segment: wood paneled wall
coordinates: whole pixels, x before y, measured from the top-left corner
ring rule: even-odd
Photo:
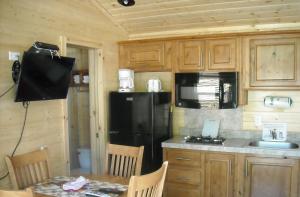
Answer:
[[[254,116],[261,116],[262,120],[262,123],[274,122],[277,123],[287,123],[288,127],[288,131],[300,132],[300,92],[298,91],[248,91],[248,105],[244,106],[243,121],[243,129],[248,130],[261,130],[262,128],[261,126],[257,127],[255,125]],[[283,109],[270,108],[264,106],[264,96],[287,96],[292,98],[293,102],[291,108]]]
[[[34,41],[39,41],[51,43],[59,45],[59,37],[61,35],[78,39],[101,43],[103,44],[104,60],[104,82],[106,93],[111,90],[117,88],[118,50],[117,41],[123,40],[127,40],[127,34],[114,25],[111,21],[97,10],[90,1],[72,0],[62,0],[58,1],[52,0],[45,1],[35,0],[0,0],[0,93],[9,88],[13,83],[11,77],[11,68],[12,62],[8,61],[8,51],[17,51],[22,52],[28,49]],[[49,150],[51,166],[55,176],[65,174],[64,136],[63,131],[64,125],[64,116],[62,106],[62,100],[56,100],[54,101],[32,102],[29,107],[27,123],[25,128],[24,137],[16,154],[27,152],[38,148],[43,145],[47,146]],[[6,96],[0,99],[0,176],[6,173],[6,166],[4,160],[4,156],[11,153],[16,144],[21,131],[25,110],[20,103],[14,103],[14,91],[10,91]],[[0,188],[6,188],[10,187],[10,182],[8,177],[0,182]]]

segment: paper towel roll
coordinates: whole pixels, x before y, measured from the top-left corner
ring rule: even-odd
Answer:
[[[264,105],[267,107],[280,108],[290,108],[292,103],[292,99],[289,97],[282,97],[272,96],[269,96],[265,97],[264,101]]]

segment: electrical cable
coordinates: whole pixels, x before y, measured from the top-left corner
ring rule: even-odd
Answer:
[[[11,155],[11,157],[13,157],[17,149],[20,144],[23,137],[23,135],[25,128],[27,117],[28,109],[30,102],[23,102],[23,106],[25,109],[25,115],[22,127],[21,134],[15,147]],[[0,180],[2,180],[9,175],[9,172],[6,173],[6,174],[1,177],[0,176]]]
[[[10,88],[8,88],[5,92],[0,95],[0,99],[1,98],[7,94],[15,85],[14,83]]]

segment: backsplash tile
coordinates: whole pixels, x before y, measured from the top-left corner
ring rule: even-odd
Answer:
[[[184,112],[184,127],[181,128],[181,135],[199,135],[201,134],[204,122],[207,119],[217,119],[221,120],[220,127],[220,132],[228,130],[233,131],[238,131],[242,130],[242,122],[243,118],[242,117],[243,113],[242,108],[239,108],[235,109],[224,109],[218,110],[196,109],[185,109]]]

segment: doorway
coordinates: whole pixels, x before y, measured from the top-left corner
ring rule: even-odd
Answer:
[[[102,52],[102,48],[101,44],[67,38],[62,36],[61,39],[61,50],[63,55],[76,58],[75,64],[72,73],[71,82],[67,98],[63,104],[65,117],[65,132],[65,151],[66,169],[67,175],[78,176],[78,175],[99,174],[103,171],[104,167],[104,161],[103,163],[105,143],[102,138],[103,134],[101,128],[103,128],[104,120],[103,116],[104,112],[103,102],[104,97],[102,71],[103,63]]]
[[[84,174],[91,174],[91,160],[90,121],[89,112],[90,106],[89,99],[90,101],[89,88],[89,69],[88,48],[74,45],[67,44],[67,56],[72,57],[76,59],[72,74],[71,83],[68,94],[67,104],[68,112],[68,127],[69,139],[70,175],[73,176]]]

